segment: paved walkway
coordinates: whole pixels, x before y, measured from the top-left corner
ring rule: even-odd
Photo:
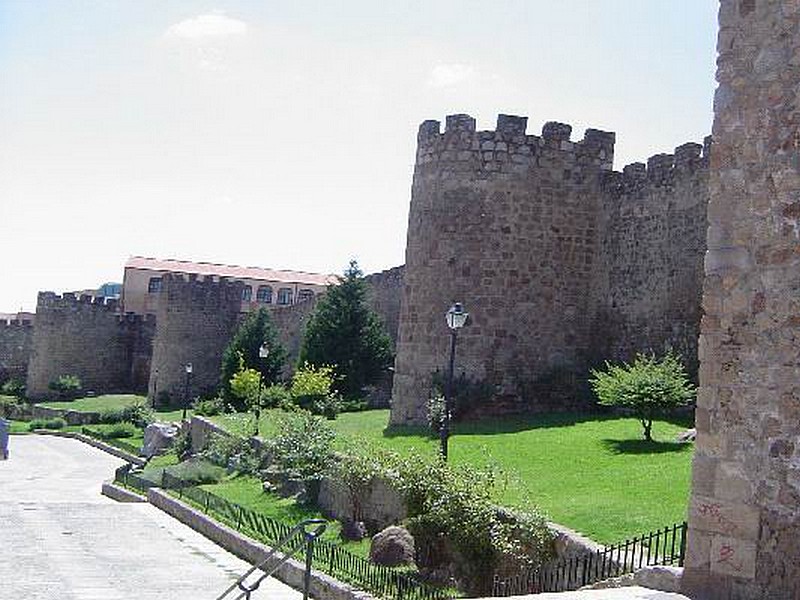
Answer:
[[[11,437],[9,460],[0,462],[0,597],[12,600],[152,600],[191,600],[214,599],[250,566],[149,504],[119,504],[100,495],[101,484],[123,462],[77,441],[64,438],[31,435]],[[299,600],[302,595],[272,578],[261,584],[253,599]]]

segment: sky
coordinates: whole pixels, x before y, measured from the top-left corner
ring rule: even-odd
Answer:
[[[528,134],[538,134],[547,120],[572,124],[574,141],[589,127],[617,132],[615,169],[710,134],[714,85],[717,0],[310,0],[276,1],[174,0],[0,0],[0,312],[35,309],[37,290],[64,291],[95,288],[106,281],[121,281],[125,259],[137,255],[339,274],[353,257],[367,273],[403,264],[417,128],[422,121],[462,112],[475,116],[479,129],[494,129],[497,113],[528,115]]]

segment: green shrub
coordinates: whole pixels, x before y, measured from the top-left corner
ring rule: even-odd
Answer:
[[[117,439],[134,437],[141,431],[131,423],[127,422],[122,422],[118,423],[115,423],[106,428],[91,430],[104,439]]]
[[[619,407],[631,410],[641,422],[645,440],[652,441],[651,429],[653,419],[672,409],[688,404],[696,396],[696,389],[690,380],[679,358],[673,352],[669,352],[659,360],[653,355],[637,354],[632,364],[612,365],[606,361],[605,370],[592,370],[591,385],[601,405]]]
[[[202,416],[214,416],[225,412],[225,401],[221,398],[216,397],[212,398],[197,399],[192,405],[192,409],[194,414]]]
[[[0,417],[7,418],[11,418],[16,410],[16,408],[20,405],[20,401],[16,397],[8,396],[0,396]]]
[[[77,375],[62,375],[48,384],[49,389],[58,393],[60,397],[67,399],[73,399],[78,396],[82,388],[82,383],[80,379]]]
[[[271,320],[269,309],[263,307],[249,313],[237,330],[223,354],[221,370],[222,393],[225,399],[231,402],[236,410],[243,410],[246,406],[231,394],[230,382],[235,373],[245,368],[254,369],[260,373],[266,386],[277,382],[281,375],[286,359],[286,353],[279,341],[277,331]],[[270,351],[265,359],[259,356],[260,347],[265,344]]]
[[[177,478],[189,485],[202,485],[218,483],[225,477],[226,473],[225,469],[202,459],[192,458],[178,464],[164,467],[148,468],[140,474],[145,478],[157,484],[161,483],[164,472]]]
[[[142,402],[137,402],[121,408],[108,408],[100,410],[98,414],[98,421],[103,424],[109,424],[126,422],[131,423],[137,427],[143,428],[155,421],[155,414],[153,410]]]
[[[188,428],[181,427],[178,432],[174,440],[172,448],[178,458],[181,459],[191,454],[192,445],[191,436]]]
[[[434,394],[427,400],[427,419],[428,425],[432,431],[437,432],[441,430],[443,424],[446,411],[446,405],[444,396],[440,394]]]
[[[130,422],[139,428],[143,428],[155,421],[155,414],[153,410],[143,402],[136,402],[123,408],[123,420]]]
[[[291,478],[309,484],[318,483],[333,463],[334,456],[333,449],[335,433],[323,419],[306,411],[299,411],[295,413],[287,413],[279,417],[278,428],[279,433],[268,443],[268,451],[274,464]],[[310,501],[315,503],[316,499],[311,494]]]
[[[262,393],[262,406],[266,408],[286,408],[292,403],[292,396],[290,391],[283,384],[274,384],[265,388]]]
[[[5,382],[0,388],[0,392],[5,395],[12,396],[20,399],[24,399],[26,386],[24,381],[16,378],[12,378]]]
[[[408,510],[408,527],[421,547],[433,548],[427,556],[440,560],[447,555],[447,545],[441,546],[445,539],[458,558],[449,557],[456,567],[461,586],[470,594],[488,594],[494,574],[505,565],[511,562],[533,566],[550,557],[552,550],[552,538],[544,518],[535,511],[517,514],[499,510],[493,502],[499,473],[492,469],[477,469],[467,465],[452,467],[440,459],[431,460],[412,454],[396,460],[396,485],[403,494]]]
[[[340,401],[333,390],[335,375],[333,367],[327,366],[315,367],[305,363],[293,376],[290,391],[294,403],[301,408],[317,415],[323,415],[329,418],[335,418],[340,409]]]
[[[61,418],[51,418],[47,419],[35,419],[29,422],[29,430],[44,429],[56,430],[63,429],[67,424],[65,420]]]
[[[200,485],[217,483],[223,479],[226,474],[225,469],[209,462],[204,460],[190,459],[181,463],[166,468],[168,473],[185,481],[193,485]]]
[[[247,438],[231,435],[224,435],[213,433],[206,446],[200,454],[205,459],[228,470],[249,475],[256,475],[259,471],[264,458],[261,452]]]
[[[334,460],[329,468],[330,475],[343,485],[347,492],[351,510],[350,519],[354,521],[363,521],[363,501],[367,497],[370,487],[377,478],[392,480],[398,458],[396,454],[379,447],[364,439],[357,439],[344,450],[337,453]]]
[[[100,410],[98,413],[98,421],[102,424],[109,424],[120,423],[125,420],[123,410],[122,408],[106,408]]]

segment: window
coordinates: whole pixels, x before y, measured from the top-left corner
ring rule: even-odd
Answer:
[[[287,305],[292,304],[292,288],[281,288],[278,290],[278,294],[277,303],[280,305]]]
[[[162,288],[162,277],[150,277],[148,285],[148,293],[159,293]]]
[[[242,290],[242,301],[246,302],[250,302],[252,299],[252,286],[248,285],[246,285]]]
[[[259,286],[257,292],[257,302],[262,303],[268,304],[272,303],[272,296],[273,292],[272,287],[267,285],[268,286]]]
[[[314,295],[313,291],[309,289],[301,289],[298,293],[298,302],[302,302],[304,301],[313,299]]]

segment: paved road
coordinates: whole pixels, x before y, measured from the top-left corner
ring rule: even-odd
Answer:
[[[148,504],[119,504],[100,495],[101,482],[109,478],[121,461],[75,440],[33,435],[11,437],[9,460],[0,463],[0,598],[11,600],[192,600],[213,599],[248,568],[247,564],[221,549],[207,539]],[[254,599],[299,600],[302,595],[272,578],[262,584]]]

